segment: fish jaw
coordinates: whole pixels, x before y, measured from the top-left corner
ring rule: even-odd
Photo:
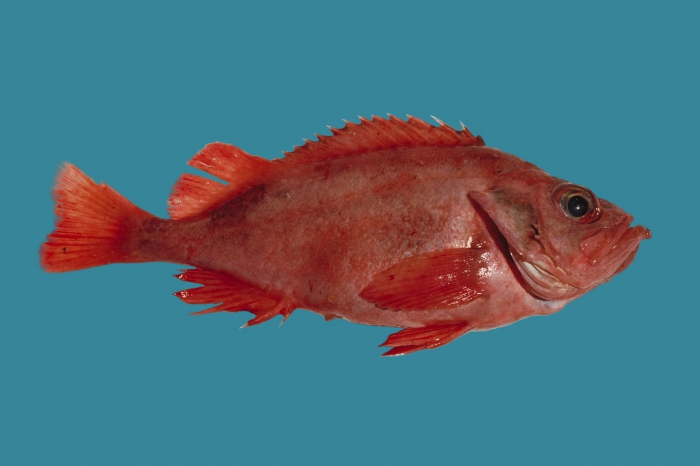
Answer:
[[[613,277],[624,270],[632,263],[642,240],[651,238],[651,232],[646,228],[640,225],[632,227],[628,226],[632,219],[630,215],[630,219],[619,225],[616,232],[606,232],[597,238],[605,242],[596,251],[596,256],[582,254],[579,266],[568,270],[561,267],[557,267],[548,256],[540,256],[536,258],[529,258],[510,247],[510,253],[514,263],[533,295],[543,299],[552,300],[574,299],[608,281]],[[588,240],[587,245],[592,244]],[[583,246],[584,240],[581,247],[583,252]]]
[[[588,261],[591,266],[595,267],[612,255],[617,256],[625,255],[625,258],[633,249],[636,250],[642,239],[647,239],[651,237],[651,232],[643,226],[629,227],[634,218],[629,214],[623,221],[611,228],[603,229],[590,236],[585,238],[580,241],[580,249]]]
[[[510,254],[516,266],[522,277],[529,287],[532,294],[539,298],[549,300],[560,300],[571,299],[581,294],[582,290],[558,278],[553,274],[546,271],[543,267],[539,266],[532,261],[527,261],[523,255],[511,249]]]
[[[640,244],[642,240],[649,239],[652,237],[650,230],[640,225],[627,228],[623,233],[617,242],[607,249],[607,256],[602,259],[603,267],[607,261],[610,265],[606,267],[612,271],[606,280],[601,281],[600,283],[607,281],[614,276],[626,269],[631,263],[636,255]]]
[[[614,275],[618,274],[623,271],[631,264],[635,257],[638,250],[640,244],[642,240],[646,239],[650,239],[652,235],[650,231],[646,228],[641,226],[636,226],[631,228],[631,230],[634,230],[634,236],[630,235],[631,237],[626,240],[632,242],[632,247],[628,253],[624,261],[620,265],[614,274]]]
[[[603,230],[595,235],[600,243],[596,249],[585,249],[596,253],[585,255],[584,243],[589,246],[594,243],[588,239],[581,241],[581,249],[583,253],[577,267],[570,267],[568,271],[555,265],[554,261],[547,255],[541,254],[536,257],[520,253],[509,244],[510,255],[518,270],[534,296],[548,300],[571,300],[610,280],[614,276],[626,269],[632,262],[642,240],[651,238],[651,232],[643,226],[628,227],[633,218],[627,219],[611,231]]]

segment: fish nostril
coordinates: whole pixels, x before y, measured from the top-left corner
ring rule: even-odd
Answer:
[[[538,239],[540,238],[540,234],[539,230],[536,225],[531,225],[531,229],[532,228],[534,233],[533,237],[534,239]]]

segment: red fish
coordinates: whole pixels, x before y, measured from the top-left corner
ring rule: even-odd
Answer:
[[[643,226],[630,227],[632,216],[585,188],[551,176],[529,162],[487,146],[464,127],[457,131],[438,120],[439,127],[410,116],[405,122],[392,116],[350,123],[296,149],[281,159],[266,160],[224,143],[209,144],[188,163],[226,182],[222,183],[186,173],[176,183],[169,201],[170,219],[160,219],[140,209],[104,183],[98,185],[70,163],[59,172],[54,191],[57,226],[39,251],[43,268],[54,273],[114,263],[160,261],[192,265],[176,278],[204,285],[176,293],[185,303],[217,305],[199,313],[248,311],[256,315],[245,325],[255,325],[282,314],[285,321],[296,308],[308,309],[329,319],[340,318],[363,324],[403,328],[380,345],[392,348],[383,355],[399,355],[443,345],[470,331],[494,329],[530,316],[550,314],[624,270],[632,262],[641,240],[652,236]]]

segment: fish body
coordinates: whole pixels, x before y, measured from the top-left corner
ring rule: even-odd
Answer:
[[[188,303],[218,305],[200,313],[247,310],[255,314],[250,326],[280,315],[286,319],[295,308],[309,309],[329,319],[342,318],[356,323],[404,328],[383,343],[391,348],[385,355],[397,355],[442,345],[470,331],[498,328],[529,316],[551,314],[630,265],[640,241],[651,236],[644,227],[629,227],[632,217],[584,188],[555,178],[520,158],[489,147],[463,127],[459,132],[442,123],[437,128],[410,116],[408,120],[375,118],[337,130],[272,161],[250,155],[228,144],[210,143],[189,163],[226,181],[227,185],[186,173],[176,184],[169,202],[171,219],[159,219],[141,210],[105,185],[97,185],[70,164],[60,173],[55,190],[59,222],[40,252],[43,266],[50,271],[64,271],[116,262],[164,261],[192,265],[177,278],[204,285],[175,294]]]

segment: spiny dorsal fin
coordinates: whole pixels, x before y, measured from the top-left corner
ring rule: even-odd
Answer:
[[[298,146],[291,152],[285,152],[284,162],[301,163],[328,160],[360,153],[402,147],[415,147],[434,146],[443,147],[466,146],[483,146],[485,141],[479,136],[473,136],[466,127],[462,126],[462,130],[457,130],[436,119],[440,126],[433,126],[418,118],[409,115],[406,122],[390,114],[388,119],[374,116],[369,120],[359,116],[360,124],[346,121],[346,125],[343,129],[330,128],[333,136],[316,135],[319,141],[308,141],[302,146]]]
[[[168,210],[172,219],[180,219],[200,214],[212,207],[225,200],[230,199],[261,182],[272,166],[272,161],[263,158],[251,155],[240,149],[228,144],[218,142],[207,145],[187,163],[229,183],[223,184],[213,180],[192,174],[183,174],[175,184],[168,202]]]

